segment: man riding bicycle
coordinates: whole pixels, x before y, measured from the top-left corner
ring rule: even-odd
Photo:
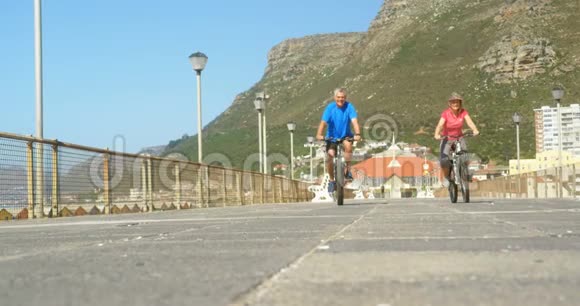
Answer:
[[[466,110],[462,107],[463,99],[458,93],[453,93],[448,100],[448,108],[442,112],[439,122],[435,130],[434,139],[441,140],[442,136],[447,136],[441,141],[440,148],[440,163],[445,179],[443,183],[445,187],[448,187],[449,181],[450,169],[451,165],[449,159],[450,150],[453,143],[459,141],[462,149],[467,150],[467,146],[462,132],[464,121],[471,129],[475,137],[479,132]]]
[[[325,109],[315,137],[319,140],[324,140],[325,138],[322,134],[325,128],[328,127],[326,134],[326,138],[338,139],[348,137],[352,138],[356,141],[360,140],[360,129],[357,118],[357,113],[354,105],[350,102],[346,101],[347,94],[345,88],[338,88],[334,90],[334,101],[329,104]],[[327,157],[327,170],[330,177],[329,192],[333,192],[335,188],[334,166],[333,162],[337,147],[336,143],[327,140],[326,147]],[[353,149],[352,140],[348,140],[343,142],[345,154],[345,159],[347,166],[347,174],[345,178],[352,179],[350,172],[350,163]],[[355,134],[353,135],[350,128],[351,122],[353,126]]]

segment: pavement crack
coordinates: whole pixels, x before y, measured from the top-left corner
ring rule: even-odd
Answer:
[[[326,247],[329,242],[334,240],[347,230],[370,214],[376,210],[378,206],[374,206],[372,209],[368,210],[362,214],[356,219],[343,227],[337,232],[325,239],[322,239],[321,242],[304,254],[277,272],[269,276],[263,281],[255,285],[245,292],[233,298],[233,302],[229,306],[237,306],[248,305],[248,301],[253,297],[259,298],[268,292],[268,291],[279,278],[286,273],[297,268],[302,262],[316,252]]]
[[[493,223],[496,224],[504,224],[517,228],[524,230],[532,234],[539,234],[542,236],[546,236],[550,233],[548,233],[537,228],[532,228],[507,220],[501,219],[494,214],[477,214],[476,217],[483,219],[487,219]],[[458,214],[466,213],[454,207],[449,208]]]

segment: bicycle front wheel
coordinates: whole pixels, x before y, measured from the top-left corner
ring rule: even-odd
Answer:
[[[450,180],[448,189],[449,193],[450,199],[452,203],[456,203],[458,198],[458,187],[456,183]]]
[[[335,174],[336,184],[336,197],[337,205],[343,205],[344,199],[344,165],[341,159],[342,158],[337,158],[336,163],[336,170]]]
[[[461,163],[460,168],[460,181],[461,189],[463,200],[465,203],[469,203],[470,201],[469,179],[468,169],[466,165]]]

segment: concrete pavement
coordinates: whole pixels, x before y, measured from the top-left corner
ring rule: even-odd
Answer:
[[[82,217],[0,223],[0,305],[364,305],[579,305],[580,295],[580,201],[508,200],[477,200],[469,204],[451,204],[445,199],[409,199],[411,200],[349,202],[341,208],[331,204],[285,204],[186,210],[145,214]]]

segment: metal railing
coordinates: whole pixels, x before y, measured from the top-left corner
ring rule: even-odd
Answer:
[[[471,184],[472,195],[476,196],[492,198],[523,198],[538,199],[561,198],[576,198],[580,196],[580,163],[566,165],[560,168],[554,168],[508,176],[499,177],[489,180],[477,182]]]
[[[148,212],[159,210],[245,205],[251,204],[301,202],[310,200],[311,196],[307,189],[308,184],[281,177],[172,159],[124,153],[48,140],[0,132],[0,220],[25,219],[82,215],[139,212]]]

